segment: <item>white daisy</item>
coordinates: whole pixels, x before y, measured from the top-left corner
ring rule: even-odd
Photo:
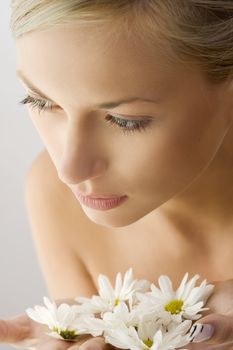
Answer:
[[[125,302],[121,302],[114,308],[113,312],[105,312],[102,318],[105,323],[105,328],[107,329],[111,329],[119,328],[124,327],[122,328],[133,326],[137,326],[140,321],[140,316],[142,315],[138,313],[133,310],[130,311],[126,303]]]
[[[34,309],[30,308],[26,309],[27,314],[30,318],[39,323],[47,325],[52,332],[45,333],[53,337],[64,340],[65,339],[72,340],[76,339],[79,335],[88,333],[87,329],[84,324],[85,318],[83,315],[78,315],[75,309],[75,305],[70,305],[63,303],[57,307],[56,303],[51,301],[46,297],[43,298],[46,307],[38,305],[36,305]],[[89,316],[87,314],[86,318]]]
[[[125,274],[122,283],[122,277],[121,273],[117,273],[115,284],[115,289],[112,285],[108,278],[104,275],[100,274],[98,278],[99,290],[99,295],[94,295],[91,299],[87,298],[79,297],[75,298],[76,302],[83,304],[77,306],[77,311],[81,313],[81,312],[98,313],[103,313],[109,311],[113,311],[115,307],[122,301],[124,302],[128,302],[131,309],[136,300],[136,292],[140,292],[144,293],[148,290],[150,286],[150,282],[146,280],[134,280],[133,276],[132,267]]]
[[[83,329],[86,333],[90,334],[94,337],[103,335],[104,330],[106,329],[106,325],[103,319],[96,318],[95,315],[88,315],[82,319],[81,322]]]
[[[151,286],[151,292],[136,295],[141,302],[138,307],[146,312],[150,309],[150,312],[156,312],[158,313],[162,311],[168,314],[173,322],[181,322],[185,319],[196,320],[203,316],[199,313],[209,308],[203,308],[203,306],[214,289],[214,285],[207,285],[205,279],[200,286],[195,286],[197,280],[201,276],[196,275],[187,283],[188,273],[186,273],[182,280],[180,285],[176,291],[173,290],[172,283],[168,276],[163,275],[158,278],[160,289],[153,284]]]
[[[139,315],[133,311],[129,311],[129,309],[125,302],[120,301],[113,311],[108,311],[104,312],[100,318],[94,317],[94,315],[90,315],[83,320],[82,324],[88,332],[94,336],[102,335],[105,330],[111,329],[115,329],[126,328],[130,326],[136,326],[139,321]]]
[[[104,333],[104,337],[106,342],[116,347],[124,349],[137,350],[164,350],[173,349],[189,344],[189,339],[187,333],[193,321],[187,320],[177,325],[168,331],[159,323],[154,320],[147,321],[142,318],[137,327],[130,326],[129,328],[125,327],[118,328],[114,329],[107,329]]]

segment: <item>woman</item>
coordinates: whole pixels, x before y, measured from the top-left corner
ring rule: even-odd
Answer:
[[[161,274],[168,274],[177,286],[185,272],[196,273],[216,285],[215,292],[206,305],[212,310],[197,322],[204,324],[202,333],[197,334],[189,349],[232,349],[233,339],[233,234],[233,165],[233,49],[233,1],[198,0],[103,1],[60,0],[43,1],[13,0],[11,25],[18,52],[18,74],[28,94],[21,102],[27,105],[29,114],[45,146],[44,150],[33,163],[26,180],[26,203],[38,254],[50,295],[54,299],[71,303],[76,295],[90,296],[97,293],[97,278],[100,273],[106,274],[113,282],[117,271],[125,272],[132,265],[136,277],[155,281]],[[0,322],[0,341],[28,349],[93,349],[105,347],[103,339],[87,337],[77,343],[61,342],[45,336],[43,328],[23,314]]]

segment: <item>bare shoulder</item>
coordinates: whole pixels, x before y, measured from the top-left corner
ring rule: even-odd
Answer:
[[[59,299],[81,295],[92,295],[96,290],[91,277],[83,259],[79,255],[79,251],[78,247],[82,240],[83,234],[89,229],[86,225],[87,221],[80,205],[75,199],[71,191],[58,177],[56,169],[47,151],[43,149],[33,161],[26,175],[25,182],[25,202],[32,233],[40,265],[51,296],[55,299]]]
[[[56,169],[47,150],[44,149],[36,156],[28,170],[26,175],[25,182],[26,187],[32,185],[36,185],[37,182],[41,185],[44,185],[46,190],[54,191],[55,190],[64,195],[68,194],[68,189],[66,185],[58,178]]]
[[[39,200],[44,196],[48,200],[51,206],[55,204],[58,209],[59,204],[63,209],[63,214],[68,213],[74,216],[78,223],[85,216],[81,208],[70,189],[59,179],[56,168],[47,150],[45,148],[36,156],[28,170],[25,180],[25,188],[26,194],[33,195]],[[72,223],[74,224],[74,220]]]
[[[43,149],[37,156],[33,161],[28,171],[26,176],[25,183],[26,194],[27,194],[27,190],[34,193],[39,200],[41,195],[41,197],[46,196],[50,203],[56,205],[57,208],[60,204],[62,208],[63,214],[67,213],[69,219],[70,227],[70,232],[72,231],[72,227],[76,232],[76,224],[80,226],[85,230],[85,229],[93,231],[101,229],[100,227],[87,218],[81,206],[70,189],[59,178],[55,166],[47,150]]]

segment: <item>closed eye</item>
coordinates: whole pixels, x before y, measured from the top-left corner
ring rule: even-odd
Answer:
[[[105,120],[111,125],[120,128],[124,133],[128,133],[129,132],[133,133],[136,131],[143,131],[148,127],[151,122],[152,117],[147,117],[147,119],[138,120],[126,119],[121,117],[123,116],[113,113],[112,114],[108,114],[105,116]],[[48,100],[46,100],[35,98],[29,95],[27,95],[23,100],[19,102],[20,104],[27,105],[39,112],[39,114],[44,111],[51,111],[55,108],[52,102]]]

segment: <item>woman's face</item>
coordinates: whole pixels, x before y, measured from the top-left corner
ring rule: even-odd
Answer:
[[[96,223],[108,227],[121,227],[129,225],[142,218],[192,185],[194,181],[210,163],[220,146],[229,126],[229,105],[223,86],[216,87],[207,84],[198,66],[185,67],[174,63],[169,65],[161,52],[155,49],[151,50],[142,44],[138,45],[118,34],[118,38],[111,36],[107,28],[100,29],[85,27],[75,24],[70,24],[41,31],[30,32],[17,40],[18,58],[18,70],[40,93],[23,83],[28,94],[37,100],[48,101],[41,104],[47,107],[52,103],[52,109],[46,109],[40,112],[35,106],[28,104],[29,114],[57,170],[59,178],[72,190],[79,190],[87,194],[120,195],[127,195],[128,199],[118,207],[103,211],[89,208],[81,204],[84,211],[89,218]],[[116,101],[128,99],[133,97],[139,97],[134,101],[117,105]],[[112,102],[113,106],[96,106]],[[122,130],[126,127],[135,131]],[[33,100],[27,101],[36,104]]]

